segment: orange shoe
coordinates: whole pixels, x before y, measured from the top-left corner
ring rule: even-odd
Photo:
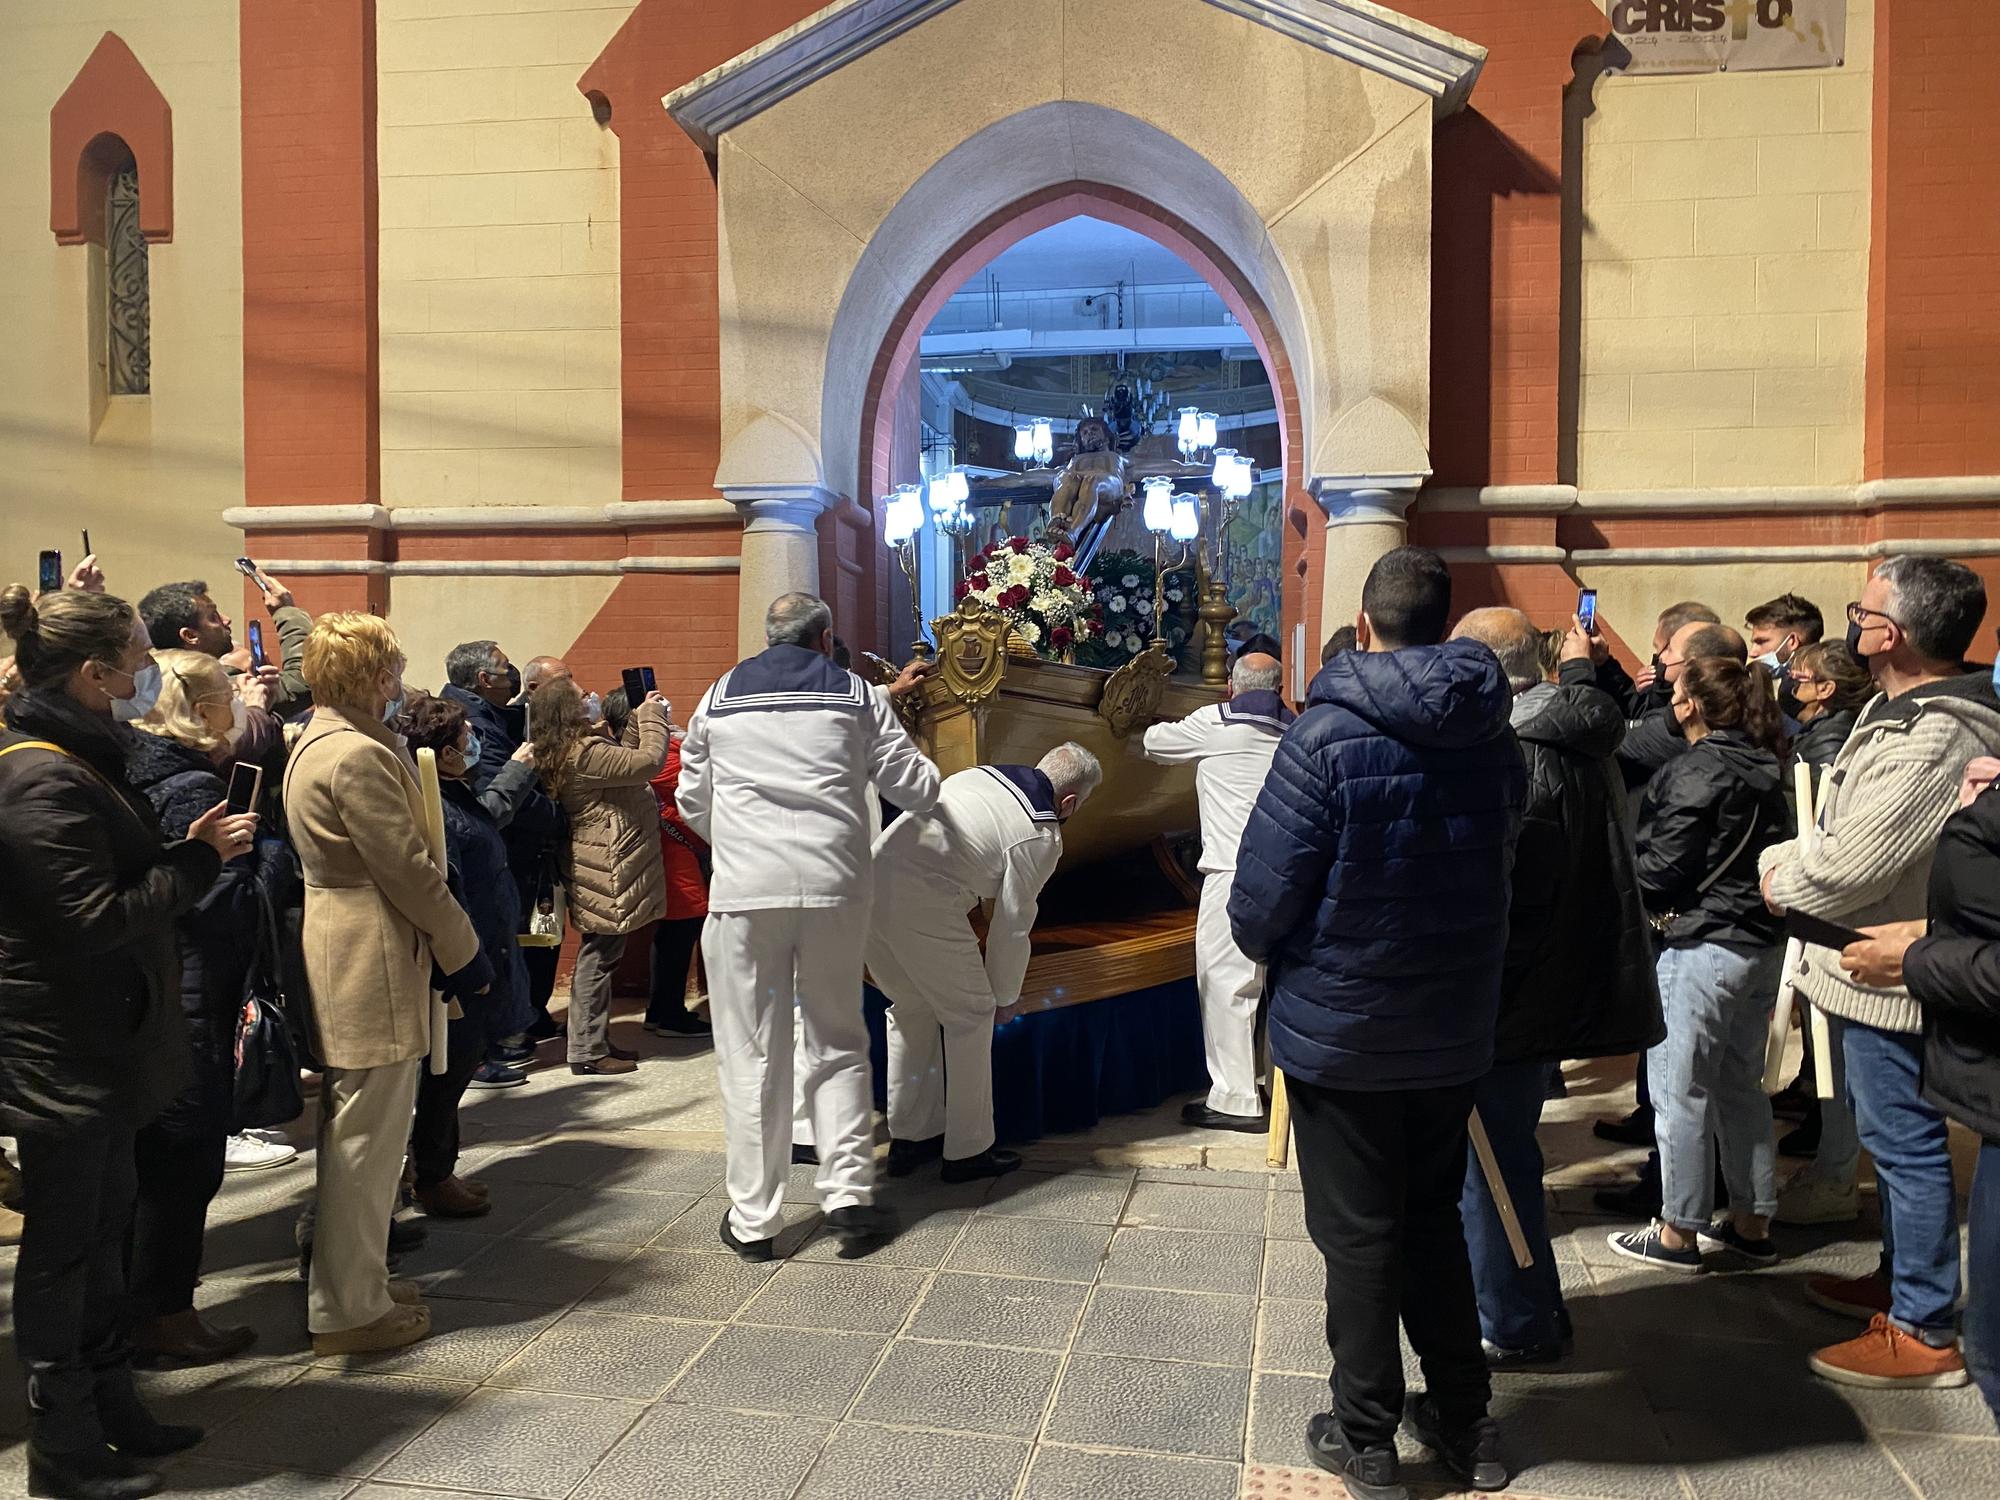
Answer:
[[[1855,1317],[1867,1321],[1891,1311],[1891,1282],[1878,1271],[1854,1278],[1820,1275],[1807,1277],[1804,1293],[1811,1302],[1830,1311]]]
[[[1840,1384],[1877,1388],[1932,1389],[1963,1387],[1970,1379],[1957,1345],[1935,1349],[1897,1327],[1886,1314],[1877,1314],[1871,1321],[1867,1332],[1852,1340],[1816,1352],[1808,1360],[1814,1373]]]

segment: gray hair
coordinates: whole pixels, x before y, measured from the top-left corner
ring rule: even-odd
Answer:
[[[498,643],[491,639],[463,643],[453,648],[446,657],[445,666],[447,681],[452,685],[465,690],[476,688],[478,673],[482,671],[494,672],[499,650]]]
[[[1057,746],[1042,757],[1037,768],[1049,778],[1058,800],[1073,792],[1081,805],[1102,782],[1103,770],[1097,756],[1073,740]]]
[[[793,592],[782,595],[771,604],[767,612],[765,625],[767,645],[793,645],[817,649],[824,634],[832,629],[831,610],[822,599],[809,593]]]
[[[1513,608],[1496,606],[1476,609],[1466,615],[1453,633],[1453,639],[1466,638],[1477,640],[1492,650],[1508,680],[1510,688],[1516,695],[1546,680],[1542,659],[1542,634],[1522,611]]]
[[[1247,653],[1238,658],[1231,671],[1230,684],[1233,691],[1239,694],[1260,691],[1277,691],[1283,679],[1282,664],[1264,668],[1250,667],[1247,663],[1248,656],[1255,653]]]
[[[1874,574],[1888,584],[1891,595],[1891,613],[1917,652],[1931,662],[1960,663],[1975,639],[1987,605],[1985,586],[1977,574],[1960,562],[1928,555],[1898,555],[1885,560]]]

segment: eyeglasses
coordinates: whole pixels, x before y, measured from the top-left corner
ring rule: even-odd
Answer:
[[[1857,601],[1848,603],[1846,610],[1846,616],[1850,624],[1867,629],[1867,617],[1872,616],[1902,629],[1907,629],[1899,619],[1882,611],[1866,608]]]
[[[1798,686],[1806,686],[1817,685],[1826,680],[1815,676],[1792,673],[1788,675],[1791,681]]]

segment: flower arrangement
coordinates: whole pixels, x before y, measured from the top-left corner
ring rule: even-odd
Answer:
[[[1103,622],[1102,632],[1077,654],[1080,664],[1104,668],[1120,667],[1144,650],[1159,632],[1163,634],[1170,652],[1178,658],[1198,621],[1192,571],[1171,571],[1164,576],[1164,632],[1156,631],[1154,560],[1133,551],[1101,552],[1089,570],[1089,584]]]
[[[966,578],[958,585],[957,598],[972,597],[1007,618],[1017,639],[1044,658],[1065,659],[1081,644],[1094,638],[1102,629],[1091,587],[1070,567],[1075,552],[1066,542],[1052,546],[1017,536],[994,543],[971,559]]]

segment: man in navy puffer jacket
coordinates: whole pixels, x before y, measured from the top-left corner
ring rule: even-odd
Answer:
[[[1314,1418],[1307,1433],[1314,1458],[1363,1494],[1398,1494],[1394,1434],[1407,1413],[1396,1326],[1399,1310],[1428,1387],[1407,1409],[1409,1426],[1466,1484],[1504,1487],[1459,1201],[1475,1082],[1491,1068],[1509,916],[1511,862],[1525,794],[1523,759],[1508,724],[1513,695],[1493,652],[1475,640],[1441,643],[1450,611],[1450,575],[1436,553],[1405,546],[1379,560],[1364,586],[1357,650],[1336,656],[1313,681],[1306,708],[1285,736],[1244,834],[1229,912],[1235,939],[1248,956],[1269,966],[1269,1041],[1291,1101],[1308,1229],[1325,1260],[1334,1411]]]

